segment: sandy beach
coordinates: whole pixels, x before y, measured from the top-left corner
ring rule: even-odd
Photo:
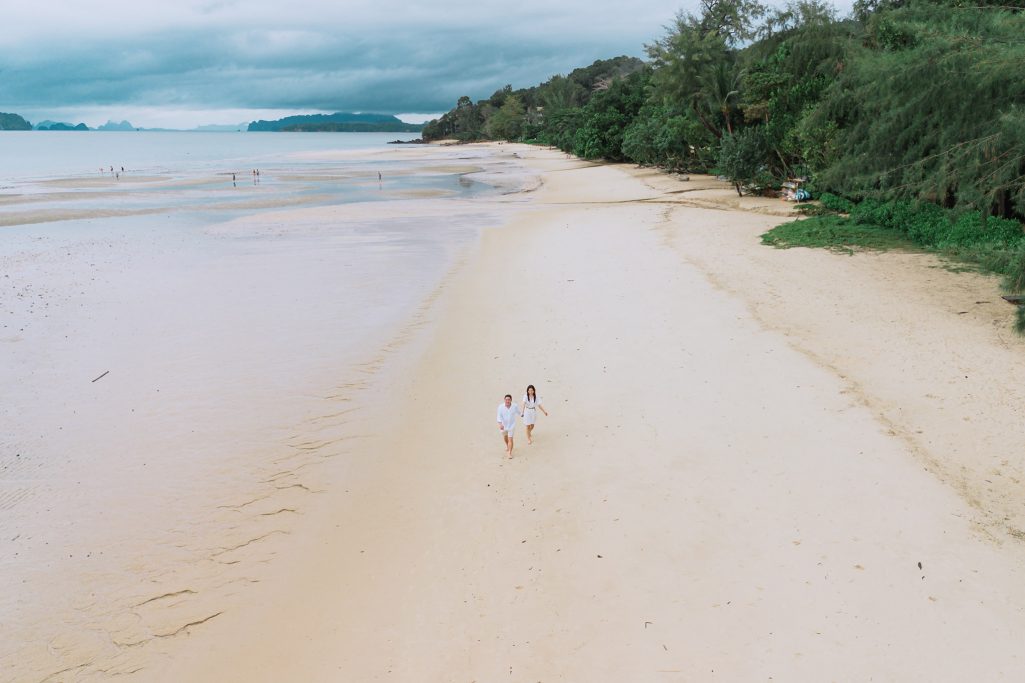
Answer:
[[[1025,495],[1025,389],[1025,343],[1010,330],[1013,308],[1001,302],[994,278],[952,271],[928,254],[779,251],[760,244],[759,234],[792,217],[791,206],[775,200],[741,199],[725,184],[704,177],[684,180],[645,169],[584,162],[552,150],[507,144],[396,150],[446,169],[484,168],[478,177],[504,181],[506,194],[443,205],[399,199],[388,209],[403,220],[460,207],[460,220],[477,228],[424,285],[399,322],[341,362],[316,343],[295,350],[285,337],[247,360],[244,372],[293,354],[314,354],[318,385],[267,387],[258,400],[265,410],[242,422],[215,410],[205,428],[231,423],[210,445],[248,444],[193,496],[168,494],[172,508],[205,499],[213,510],[198,527],[138,519],[136,538],[161,528],[163,555],[107,575],[64,563],[55,584],[80,621],[56,634],[4,623],[9,652],[0,679],[42,681],[108,680],[157,681],[1009,681],[1025,679]],[[331,211],[358,226],[384,204],[289,210],[217,229],[227,237],[323,230]],[[494,411],[505,392],[519,401],[528,382],[536,385],[547,409],[529,447],[520,426],[513,459],[505,459]],[[120,489],[109,493],[110,507],[130,516],[152,505]],[[106,587],[117,609],[101,610],[81,587]],[[174,405],[152,403],[164,424],[175,424]],[[312,302],[294,316],[318,315]]]

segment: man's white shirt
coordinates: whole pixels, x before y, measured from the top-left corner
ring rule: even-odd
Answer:
[[[516,426],[516,419],[519,414],[519,407],[514,403],[507,408],[503,402],[498,406],[497,419],[503,426],[503,431],[511,431]]]

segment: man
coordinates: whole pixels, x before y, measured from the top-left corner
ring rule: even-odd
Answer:
[[[504,441],[506,445],[507,457],[511,459],[513,450],[513,440],[516,423],[516,419],[520,411],[518,407],[512,403],[512,395],[506,394],[504,398],[504,402],[498,406],[497,417],[498,427],[502,432]]]

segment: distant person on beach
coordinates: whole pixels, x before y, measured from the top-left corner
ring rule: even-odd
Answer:
[[[511,395],[505,394],[503,402],[498,407],[497,415],[498,427],[502,432],[504,442],[506,446],[507,457],[512,459],[514,433],[516,425],[516,419],[520,411],[519,407],[513,404]]]
[[[541,398],[537,396],[535,386],[529,384],[523,397],[521,415],[523,418],[528,441],[528,445],[532,445],[532,431],[535,425],[536,419],[536,415],[538,408],[547,416],[549,415],[543,406]]]

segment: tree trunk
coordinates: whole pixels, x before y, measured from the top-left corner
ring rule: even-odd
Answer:
[[[714,125],[711,124],[701,112],[696,104],[692,101],[691,105],[693,110],[700,121],[717,139],[721,139],[723,135],[721,130],[717,129]]]

